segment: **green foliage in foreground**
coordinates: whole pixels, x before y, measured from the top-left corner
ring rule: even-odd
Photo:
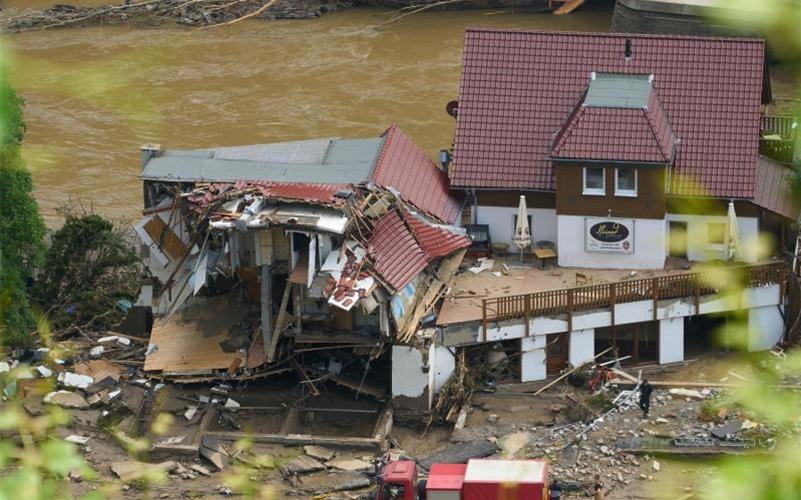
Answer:
[[[25,129],[22,117],[22,101],[8,84],[5,69],[0,66],[0,340],[3,344],[13,346],[31,346],[34,341],[32,334],[36,326],[27,294],[27,285],[43,258],[45,227],[33,194],[33,183],[30,172],[26,169],[20,155],[20,147]]]

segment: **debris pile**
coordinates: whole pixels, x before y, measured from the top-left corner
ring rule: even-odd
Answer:
[[[146,265],[155,282],[153,306],[156,319],[144,367],[146,373],[187,381],[214,380],[248,380],[288,371],[297,371],[309,393],[318,394],[320,382],[329,382],[379,398],[384,396],[388,373],[387,349],[393,344],[410,342],[454,276],[470,240],[462,229],[453,226],[461,202],[447,190],[447,177],[394,125],[377,139],[329,139],[187,151],[163,151],[155,146],[143,149],[143,173],[146,209],[135,228],[146,250]]]
[[[207,26],[235,22],[241,19],[253,18],[268,19],[305,19],[318,17],[348,3],[335,0],[248,0],[240,1],[218,0],[150,0],[133,2],[129,1],[101,6],[91,7],[66,4],[59,4],[47,9],[30,11],[5,19],[3,23],[3,31],[12,32],[68,27],[78,27],[102,24],[122,24],[137,21],[141,22],[162,23],[166,21],[188,26]]]
[[[547,457],[551,465],[551,481],[557,481],[566,490],[590,496],[595,483],[601,483],[607,491],[637,489],[638,481],[652,481],[663,471],[664,457],[711,456],[736,453],[760,453],[773,447],[777,434],[791,431],[763,424],[728,402],[727,389],[715,386],[688,389],[677,385],[653,389],[649,414],[645,416],[638,405],[640,380],[617,368],[601,370],[610,374],[599,386],[593,383],[598,367],[589,365],[578,371],[585,371],[578,387],[552,386],[545,392],[538,391],[533,396],[524,392],[475,393],[466,416],[467,425],[455,431],[452,439],[463,442],[480,437],[498,445],[497,457],[532,458]],[[514,418],[514,413],[540,407],[538,417],[523,420]],[[575,420],[575,407],[582,407],[587,417]],[[521,401],[527,402],[525,406],[516,406]],[[801,432],[801,425],[793,433]]]

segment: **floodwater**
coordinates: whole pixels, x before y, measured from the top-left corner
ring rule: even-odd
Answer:
[[[589,5],[565,16],[508,9],[419,13],[376,30],[387,14],[379,10],[355,9],[326,15],[314,20],[268,22],[255,20],[215,29],[108,27],[41,31],[4,36],[5,44],[13,49],[12,80],[26,102],[27,134],[23,151],[36,185],[36,196],[49,225],[60,222],[55,210],[71,198],[111,216],[134,220],[141,205],[139,144],[155,143],[167,148],[189,148],[293,140],[317,137],[377,137],[393,120],[432,156],[452,142],[453,120],[444,112],[445,103],[457,97],[464,27],[470,26],[579,31],[607,31],[611,21],[611,5]]]

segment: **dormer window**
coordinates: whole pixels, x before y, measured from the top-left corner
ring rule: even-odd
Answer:
[[[637,197],[637,170],[633,168],[615,168],[615,196],[622,197]]]
[[[606,182],[605,175],[605,169],[602,167],[583,167],[583,188],[582,195],[603,196],[606,194],[605,189]]]

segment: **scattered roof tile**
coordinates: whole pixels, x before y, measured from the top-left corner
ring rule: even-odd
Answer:
[[[554,138],[584,91],[591,72],[654,74],[653,84],[666,111],[675,134],[682,142],[676,151],[670,194],[750,198],[754,191],[759,132],[759,118],[763,87],[764,41],[754,39],[706,38],[651,35],[500,31],[471,29],[466,32],[455,139],[453,187],[511,188],[551,190],[555,189],[552,163],[547,160]],[[626,39],[631,41],[631,58],[624,57]]]
[[[390,210],[379,219],[374,226],[372,234],[368,242],[368,253],[374,262],[374,269],[384,280],[388,284],[397,290],[403,287],[425,268],[428,262],[428,257],[426,253],[417,242],[407,226],[395,210]]]
[[[344,199],[337,196],[338,191],[354,190],[353,186],[348,184],[325,184],[303,183],[241,182],[236,183],[237,187],[253,186],[257,188],[264,197],[272,198],[294,200],[337,205],[344,203]]]
[[[450,226],[439,225],[431,224],[422,217],[407,211],[404,211],[404,218],[418,243],[426,254],[429,256],[429,260],[450,254],[457,250],[471,246],[471,240],[463,230]]]
[[[449,192],[449,180],[446,173],[439,169],[430,158],[412,142],[412,140],[393,124],[385,133],[386,139],[373,172],[372,181],[385,188],[391,187],[399,191],[403,200],[447,223],[453,223],[458,215],[461,204],[459,197]]]

